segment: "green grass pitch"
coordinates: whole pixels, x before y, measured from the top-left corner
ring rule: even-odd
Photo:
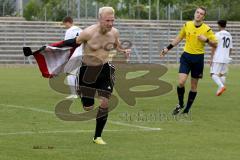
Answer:
[[[169,67],[168,71],[161,79],[173,84],[173,90],[166,94],[160,96],[148,98],[138,98],[137,103],[135,107],[129,107],[121,98],[118,107],[111,112],[109,117],[109,121],[106,126],[103,134],[103,138],[108,144],[104,146],[93,144],[92,139],[95,127],[95,121],[73,122],[63,121],[56,117],[54,113],[55,105],[67,96],[56,92],[50,88],[47,79],[42,78],[36,66],[31,67],[21,66],[16,67],[0,66],[0,160],[108,160],[112,159],[123,160],[239,160],[240,154],[240,98],[239,94],[240,88],[240,68],[236,66],[230,67],[230,71],[227,79],[227,90],[221,97],[216,97],[215,94],[217,87],[210,78],[209,73],[209,68],[205,67],[204,77],[199,84],[198,94],[189,117],[181,117],[173,118],[170,113],[177,102],[176,92],[177,74],[177,67]],[[82,111],[80,100],[75,100],[72,109],[75,112]],[[189,81],[187,85],[185,101],[187,96],[189,88]]]

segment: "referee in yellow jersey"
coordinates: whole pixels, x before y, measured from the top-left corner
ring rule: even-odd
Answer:
[[[203,7],[198,7],[195,12],[193,21],[189,21],[184,24],[178,36],[165,48],[160,52],[160,57],[162,57],[170,50],[179,43],[185,38],[186,42],[185,41],[184,51],[180,59],[179,75],[178,82],[177,90],[178,98],[179,102],[173,112],[173,115],[177,115],[184,107],[182,114],[189,113],[191,107],[197,94],[198,78],[202,78],[203,74],[204,62],[204,47],[206,43],[213,47],[217,47],[217,40],[214,33],[211,29],[207,24],[203,23],[206,13],[206,9]],[[185,85],[188,75],[191,70],[191,89],[189,92],[188,98],[186,106],[184,105],[184,101]]]

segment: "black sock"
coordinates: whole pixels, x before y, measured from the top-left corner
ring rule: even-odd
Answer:
[[[181,87],[177,86],[177,91],[179,103],[179,105],[183,107],[184,101],[184,99],[185,87],[179,88]]]
[[[102,132],[107,120],[108,114],[108,108],[103,108],[99,107],[96,119],[96,126],[94,139],[98,138],[96,137],[101,137]]]
[[[192,105],[197,94],[197,92],[194,92],[190,91],[189,93],[187,105],[185,109],[184,108],[184,113],[188,113]]]

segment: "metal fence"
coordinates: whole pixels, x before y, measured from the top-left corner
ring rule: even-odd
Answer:
[[[182,43],[176,47],[169,53],[165,59],[161,60],[159,58],[159,51],[170,42],[173,37],[176,36],[183,21],[175,21],[171,19],[183,19],[183,17],[186,12],[180,10],[174,6],[169,5],[164,7],[159,7],[156,13],[160,13],[157,16],[150,13],[153,12],[153,7],[150,11],[146,19],[145,24],[152,24],[157,27],[152,27],[147,26],[140,28],[135,27],[134,21],[127,25],[121,20],[121,16],[117,14],[116,27],[120,30],[121,40],[129,40],[133,44],[132,48],[133,52],[131,60],[141,63],[179,63],[179,55],[181,54],[183,45]],[[52,35],[44,34],[44,41],[43,39],[43,35],[33,38],[27,36],[31,32],[30,28],[26,33],[26,27],[16,24],[12,24],[12,26],[8,26],[8,24],[0,25],[1,29],[1,33],[0,36],[3,42],[6,38],[6,46],[2,45],[0,51],[9,48],[15,55],[22,55],[22,51],[17,49],[16,44],[11,45],[15,46],[16,53],[10,46],[12,42],[16,43],[18,38],[23,44],[18,47],[19,48],[26,45],[31,46],[41,46],[47,44],[52,40],[51,38],[60,37],[55,40],[62,40],[64,32],[63,28],[59,26],[59,23],[54,24],[53,22],[44,22],[41,27],[45,27],[43,32],[48,34],[49,25],[55,25],[59,28],[55,32],[59,35]],[[64,14],[71,16],[76,19],[80,19],[81,26],[87,27],[91,22],[94,23],[96,19],[98,11],[98,8],[104,5],[94,0],[64,0],[51,10],[45,10],[45,16],[39,17],[35,20],[51,20],[47,15],[52,14],[59,8],[64,8],[65,10]],[[240,63],[239,52],[240,48],[238,47],[240,42],[238,40],[240,36],[237,25],[240,25],[232,22],[233,28],[229,27],[229,31],[233,34],[233,38],[235,51],[232,53],[235,58],[233,63]],[[134,6],[129,6],[129,14],[130,18],[137,19],[144,13],[138,12]],[[214,17],[221,16],[221,8],[216,8],[213,10],[208,11],[216,14],[210,14]],[[3,10],[8,2],[12,2],[12,6],[16,0],[0,0],[6,4],[0,3]],[[160,21],[150,20],[147,18],[154,19],[167,19],[167,21]],[[8,34],[12,34],[14,31],[18,37],[9,37]],[[11,53],[6,51],[2,56],[6,57]],[[177,27],[171,27],[169,26],[174,23],[179,24]],[[123,6],[113,6],[116,10],[120,7],[125,7]],[[36,27],[36,31],[32,31],[32,34],[36,34],[38,27]],[[3,15],[7,16],[6,10]],[[78,26],[80,23],[76,21]],[[205,57],[209,57],[208,53]],[[142,2],[138,0],[139,4]],[[193,12],[193,10],[188,12]],[[21,32],[21,27],[23,27]],[[27,61],[23,63],[28,63]]]
[[[183,47],[184,43],[181,43],[175,47],[168,53],[164,59],[160,59],[159,53],[163,47],[167,46],[170,42],[178,33],[181,27],[184,22],[180,21],[137,21],[123,20],[117,19],[115,23],[115,27],[119,29],[120,35],[120,40],[130,42],[132,45],[132,53],[130,61],[133,63],[154,63],[175,64],[179,63],[179,57],[183,51]],[[30,59],[24,58],[22,52],[22,46],[27,46],[32,47],[34,51],[44,45],[59,41],[63,39],[65,30],[59,23],[55,22],[29,22],[23,21],[7,23],[5,20],[0,24],[0,36],[1,40],[0,51],[0,63],[14,63],[14,58],[16,63],[26,63],[24,64],[33,63]],[[239,23],[233,22],[235,23],[230,23],[228,28],[233,37],[233,42],[234,50],[232,55],[234,64],[240,64],[239,40],[240,34],[238,31],[238,27]],[[75,24],[84,28],[96,22],[95,19],[83,19],[79,22],[76,22]],[[208,45],[207,50],[205,57],[207,62],[210,55],[210,48]],[[205,22],[212,26],[216,23],[210,22]],[[214,31],[217,31],[216,24],[213,28]],[[18,60],[16,60],[21,58],[22,55],[22,60],[24,59],[24,61]]]

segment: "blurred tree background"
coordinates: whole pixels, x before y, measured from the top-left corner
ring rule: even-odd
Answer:
[[[18,14],[15,12],[15,6],[13,5],[14,1],[15,0],[0,0],[0,16],[12,15],[15,16]]]
[[[240,8],[239,0],[173,0],[110,0],[112,1],[106,0],[29,0],[24,9],[24,17],[28,20],[44,20],[61,21],[66,15],[71,16],[75,18],[96,18],[97,16],[98,8],[104,6],[111,6],[115,9],[117,18],[128,19],[134,19],[169,20],[167,19],[176,20],[188,20],[193,18],[193,14],[197,6],[203,6],[207,8],[207,13],[206,20],[210,20],[225,19],[235,21],[240,21],[240,15],[238,12]]]

